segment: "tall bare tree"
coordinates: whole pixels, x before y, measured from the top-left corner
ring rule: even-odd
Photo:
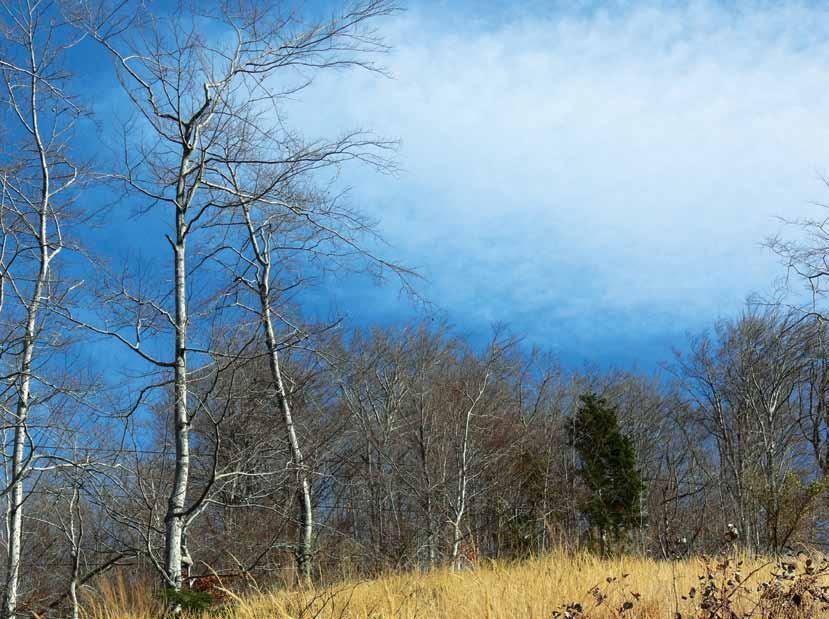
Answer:
[[[18,606],[24,507],[27,489],[26,480],[38,461],[31,419],[35,406],[55,397],[61,386],[45,377],[50,357],[59,348],[54,307],[64,305],[74,285],[58,272],[55,259],[71,244],[65,237],[65,230],[79,214],[74,205],[74,189],[79,179],[79,166],[73,161],[72,142],[74,130],[83,112],[68,92],[70,75],[66,69],[68,53],[81,39],[54,3],[9,0],[0,3],[2,16],[0,70],[2,81],[2,121],[8,128],[7,139],[16,147],[4,153],[0,223],[3,233],[0,264],[5,342],[2,359],[9,391],[14,393],[12,408],[8,412],[13,428],[8,484],[6,571],[2,616],[14,617]]]
[[[133,305],[150,311],[174,333],[163,359],[145,352],[138,337],[131,339],[115,328],[96,329],[118,338],[147,362],[172,370],[174,396],[171,403],[175,445],[175,469],[165,517],[164,577],[170,588],[179,589],[182,583],[183,535],[186,518],[200,507],[187,501],[191,462],[190,429],[193,415],[188,355],[210,353],[206,345],[194,343],[191,331],[194,318],[190,309],[190,295],[195,286],[188,280],[211,252],[194,258],[192,245],[221,212],[263,199],[297,170],[286,162],[284,148],[268,150],[280,145],[274,130],[278,125],[279,103],[284,96],[305,86],[316,69],[355,66],[375,69],[365,58],[365,54],[383,49],[371,23],[394,9],[386,0],[365,0],[346,7],[328,19],[309,21],[299,7],[265,2],[244,3],[226,2],[214,9],[192,10],[182,5],[162,16],[145,13],[142,7],[123,19],[113,18],[113,9],[87,12],[86,19],[91,34],[113,56],[122,86],[139,120],[124,148],[125,167],[117,173],[135,200],[144,200],[143,211],[167,209],[170,219],[169,241],[173,274],[168,296],[173,306],[133,296]],[[306,172],[314,169],[313,164],[301,165],[317,158],[318,145],[291,150],[290,157]],[[265,185],[249,185],[250,176],[266,179]],[[346,139],[351,148],[361,144],[357,138]],[[335,159],[335,152],[325,162]]]
[[[733,501],[743,541],[749,549],[779,551],[793,531],[783,518],[782,507],[787,490],[787,483],[796,466],[797,442],[800,434],[796,403],[806,363],[804,342],[796,328],[799,317],[773,309],[762,311],[752,309],[735,321],[724,321],[717,324],[715,340],[704,336],[693,342],[690,354],[681,361],[685,384],[704,430],[714,441],[720,461],[721,492],[724,509]]]

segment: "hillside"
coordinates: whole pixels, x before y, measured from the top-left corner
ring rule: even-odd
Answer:
[[[670,562],[631,557],[604,560],[588,555],[557,554],[514,564],[493,563],[457,573],[445,568],[424,574],[398,573],[366,581],[346,581],[331,588],[251,593],[241,596],[217,588],[215,596],[226,596],[227,602],[195,616],[223,616],[233,619],[308,619],[312,618],[379,619],[451,618],[456,619],[505,618],[603,618],[620,617],[655,619],[680,617],[704,619],[759,617],[780,619],[829,616],[823,590],[829,581],[826,561],[813,563],[804,556],[781,561],[713,560],[693,559]],[[149,619],[160,615],[163,607],[151,595],[138,593],[133,583],[118,582],[103,588],[104,596],[88,602],[89,619]]]

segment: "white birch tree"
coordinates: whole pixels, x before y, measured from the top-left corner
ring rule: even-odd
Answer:
[[[140,341],[141,321],[134,321],[135,335],[126,336],[124,329],[89,325],[95,331],[115,337],[145,361],[172,373],[173,394],[171,410],[175,440],[175,467],[165,515],[164,579],[169,588],[182,588],[183,535],[188,517],[200,510],[201,505],[187,502],[191,464],[190,430],[193,419],[191,361],[194,355],[211,355],[208,345],[193,336],[192,290],[208,283],[204,278],[191,281],[211,252],[194,253],[194,245],[222,211],[256,201],[258,195],[240,194],[233,185],[234,176],[244,184],[250,169],[273,168],[269,186],[256,188],[266,193],[286,180],[279,172],[285,169],[284,148],[271,153],[255,145],[274,146],[273,126],[278,126],[279,99],[307,85],[310,74],[319,69],[354,66],[372,68],[363,55],[383,48],[370,22],[394,9],[384,0],[364,0],[345,7],[329,19],[307,21],[299,8],[275,2],[222,3],[218,8],[194,11],[182,6],[163,16],[143,13],[143,9],[124,5],[86,12],[85,19],[90,33],[113,57],[123,89],[139,120],[124,146],[124,167],[115,173],[142,210],[167,214],[172,277],[167,291],[154,301],[131,294],[134,314],[140,310],[153,313],[152,325],[162,324],[173,335],[166,344],[158,344],[159,355],[148,353]],[[316,147],[289,153],[300,163],[315,156]],[[258,151],[265,159],[252,157]],[[120,11],[125,18],[113,17]]]
[[[60,273],[56,265],[60,253],[75,246],[65,238],[65,230],[80,214],[73,201],[80,174],[78,165],[73,162],[72,143],[75,127],[84,114],[67,91],[70,75],[66,69],[67,55],[80,38],[53,3],[8,0],[0,3],[2,50],[0,74],[2,81],[2,119],[12,148],[3,153],[0,217],[3,236],[0,247],[0,303],[5,334],[2,356],[7,393],[11,394],[10,409],[6,411],[13,429],[7,485],[5,580],[2,615],[9,618],[17,613],[27,479],[36,466],[42,470],[34,439],[40,429],[31,421],[36,409],[62,389],[55,381],[45,378],[50,358],[60,348],[55,307],[64,305],[75,285]]]

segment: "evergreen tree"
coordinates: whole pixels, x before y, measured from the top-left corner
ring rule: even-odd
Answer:
[[[571,440],[580,457],[581,464],[578,472],[587,489],[587,495],[581,503],[580,510],[592,526],[599,533],[602,552],[606,550],[606,538],[610,535],[615,543],[623,538],[625,531],[637,527],[639,523],[640,496],[644,488],[636,465],[636,454],[632,443],[620,430],[617,409],[595,394],[587,394],[580,397],[581,404],[573,423]]]

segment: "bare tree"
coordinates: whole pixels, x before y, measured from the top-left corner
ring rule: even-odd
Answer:
[[[466,513],[470,480],[472,474],[470,462],[472,449],[471,440],[471,434],[473,415],[479,412],[478,408],[490,382],[492,370],[488,362],[479,376],[475,376],[469,385],[466,380],[457,389],[457,395],[460,400],[461,411],[458,418],[459,428],[458,444],[456,456],[457,471],[456,476],[456,492],[452,502],[453,515],[450,521],[452,529],[450,559],[455,567],[460,567],[459,560],[460,545],[463,539],[462,523]],[[497,355],[497,350],[493,350],[493,357]]]
[[[357,66],[375,69],[363,55],[383,48],[370,23],[394,8],[384,0],[366,0],[345,8],[334,17],[309,24],[299,11],[276,3],[224,3],[215,10],[190,11],[182,6],[162,18],[139,11],[120,20],[113,17],[113,10],[89,11],[85,18],[91,34],[113,56],[122,86],[139,119],[133,133],[141,136],[124,144],[124,168],[117,174],[135,200],[145,200],[144,212],[157,208],[169,209],[173,230],[167,238],[171,249],[173,275],[168,296],[173,306],[132,295],[133,316],[141,309],[154,313],[153,325],[160,321],[174,333],[165,359],[146,353],[139,337],[129,338],[119,329],[97,327],[97,331],[116,337],[147,362],[172,370],[175,467],[165,518],[164,578],[168,586],[178,590],[182,585],[183,535],[188,516],[201,510],[199,502],[187,504],[191,460],[190,431],[193,416],[188,354],[211,354],[207,346],[193,342],[188,279],[210,256],[209,250],[199,257],[190,247],[222,211],[262,200],[299,170],[309,172],[319,158],[317,145],[290,151],[290,161],[283,160],[284,150],[267,151],[278,144],[271,128],[278,126],[279,98],[306,86],[314,69]],[[266,185],[248,185],[250,175],[267,179]],[[352,149],[362,142],[352,136],[344,141]],[[337,158],[337,152],[323,158],[326,165]],[[137,337],[142,329],[140,320],[133,320]],[[212,40],[204,35],[207,27],[216,33]]]
[[[743,542],[752,550],[763,548],[777,552],[788,541],[793,529],[784,523],[782,505],[787,489],[786,482],[796,463],[796,448],[799,432],[796,402],[805,365],[803,341],[794,327],[798,317],[771,309],[761,314],[751,310],[738,321],[718,323],[715,341],[703,336],[694,342],[688,360],[681,360],[685,384],[697,410],[699,422],[715,442],[721,464],[721,491],[724,509],[733,499]]]
[[[73,190],[79,178],[79,168],[71,159],[71,142],[74,129],[83,112],[65,91],[70,77],[65,68],[67,53],[80,39],[52,3],[6,1],[1,3],[3,48],[0,67],[3,84],[3,122],[14,128],[10,135],[17,147],[14,154],[18,161],[3,171],[0,221],[3,233],[0,263],[0,299],[4,300],[4,320],[7,336],[3,359],[8,372],[4,378],[14,394],[13,410],[9,411],[14,429],[8,486],[6,574],[2,616],[14,617],[18,604],[25,483],[37,460],[31,422],[34,407],[61,389],[43,376],[50,354],[57,349],[54,307],[64,304],[73,287],[56,273],[55,260],[66,247],[65,228],[78,214],[73,208]]]

